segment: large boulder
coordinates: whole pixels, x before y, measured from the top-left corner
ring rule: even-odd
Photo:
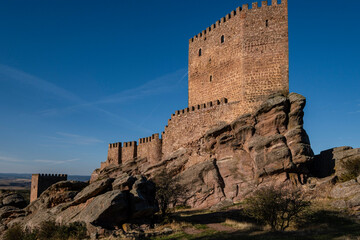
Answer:
[[[348,207],[346,208],[360,210],[360,183],[356,180],[355,179],[343,183],[339,183],[334,186],[330,191],[329,197],[333,200],[332,204],[336,207],[341,208]],[[339,205],[339,202],[343,204]]]
[[[131,190],[133,185],[137,179],[135,177],[128,175],[130,174],[124,173],[122,175],[118,176],[112,184],[112,189],[115,190],[119,190],[124,191],[128,190],[129,191]]]
[[[107,178],[105,179],[99,180],[95,182],[94,182],[87,186],[74,197],[74,201],[73,203],[74,205],[85,202],[89,199],[96,196],[101,194],[111,189],[111,185],[114,180],[115,179]]]
[[[122,191],[118,190],[110,191],[95,197],[89,201],[85,204],[70,207],[56,216],[56,221],[61,223],[78,222],[86,222],[84,223],[100,226],[106,228],[112,228],[115,226],[119,225],[127,220],[130,214],[129,210],[129,206],[127,193],[123,193]]]
[[[89,185],[88,190],[86,189],[82,190],[89,193],[95,191],[88,191],[92,185],[99,187],[101,185],[105,192],[97,191],[99,193],[84,201],[78,201],[76,198],[71,205],[65,210],[56,215],[56,221],[60,223],[83,222],[90,226],[97,226],[105,228],[113,228],[133,219],[140,218],[145,219],[152,216],[157,210],[157,206],[155,200],[155,185],[144,177],[139,175],[140,176],[130,177],[136,180],[127,186],[133,190],[126,189],[122,190],[109,188],[113,180],[106,181],[102,180],[93,183]],[[90,196],[89,194],[85,194],[82,196]],[[107,188],[103,187],[107,185],[109,186]],[[114,184],[117,180],[119,179],[115,179]],[[124,178],[120,177],[119,180]]]
[[[131,196],[130,202],[132,211],[131,212],[131,218],[135,218],[146,217],[152,216],[154,213],[158,211],[157,205],[155,199],[156,191],[156,187],[154,183],[150,181],[148,181],[145,177],[141,176],[137,176],[135,181],[130,192],[131,193],[130,198]]]
[[[56,183],[51,186],[40,195],[39,198],[29,204],[26,209],[29,214],[41,210],[46,209],[53,208],[58,205],[65,203],[69,203],[73,201],[75,196],[84,188],[88,185],[88,183],[77,181],[63,181]]]
[[[316,155],[313,162],[309,166],[311,173],[316,177],[320,177],[320,178],[329,176],[333,174],[338,177],[339,177],[346,172],[344,168],[344,164],[349,161],[356,160],[360,160],[360,148],[354,149],[348,146],[344,146],[342,147],[333,148],[326,150],[322,151],[319,155]]]
[[[2,198],[2,206],[10,206],[18,208],[25,208],[27,205],[27,203],[23,196],[19,194],[15,193],[8,193],[10,194],[3,195]]]
[[[153,182],[149,181],[142,175],[131,176],[126,174],[119,174],[119,179],[114,179],[108,178],[95,181],[89,185],[86,183],[68,181],[56,183],[43,192],[39,198],[27,207],[27,215],[19,223],[27,228],[32,229],[37,228],[44,221],[52,220],[62,224],[68,224],[74,222],[82,222],[86,224],[89,229],[105,228],[112,229],[116,227],[120,227],[123,223],[131,221],[135,219],[145,219],[151,217],[157,210],[157,205],[155,199],[155,186]],[[11,209],[1,214],[7,216]],[[115,189],[113,190],[113,182]]]

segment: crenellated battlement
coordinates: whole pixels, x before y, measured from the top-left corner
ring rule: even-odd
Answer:
[[[39,174],[40,177],[45,178],[49,177],[50,178],[67,178],[67,174]]]
[[[129,142],[124,142],[123,144],[123,148],[128,148],[137,146],[137,142],[136,141],[133,141]]]
[[[160,135],[157,133],[149,137],[141,138],[139,140],[139,145],[142,144],[152,142],[154,140],[158,140],[160,139]]]
[[[222,98],[219,100],[211,101],[206,103],[200,104],[186,108],[181,110],[177,110],[174,114],[172,114],[171,119],[169,119],[170,122],[174,117],[181,116],[186,115],[186,114],[194,112],[205,109],[207,109],[221,105],[227,104],[228,103],[228,99],[224,98]]]
[[[119,143],[111,143],[109,144],[109,148],[113,148],[122,147],[121,142],[117,142]]]
[[[147,158],[151,162],[158,161],[161,159],[161,155],[162,139],[160,138],[160,134],[156,133],[151,136],[143,138],[140,138],[138,142],[134,141],[126,142],[110,143],[109,145],[107,161],[101,163],[101,170],[107,166],[112,165],[117,165],[125,162],[130,161],[136,158]]]
[[[242,7],[238,7],[218,20],[213,24],[208,27],[190,39],[189,40],[190,45],[193,42],[197,40],[206,40],[206,36],[212,31],[219,29],[222,25],[224,23],[231,20],[232,18],[236,17],[240,17],[241,13],[257,9],[271,7],[287,4],[287,0],[283,0],[279,3],[278,4],[278,0],[271,0],[271,2],[269,1],[261,1],[261,5],[259,5],[259,2],[254,2],[250,5],[251,7],[250,9],[249,4],[243,4]]]
[[[210,109],[214,107],[220,106],[226,104],[228,104],[228,99],[224,98],[221,98],[223,99],[211,101],[206,103],[200,104],[193,106],[180,110],[175,111],[175,113],[171,115],[171,117],[172,118],[168,119],[168,123],[165,127],[165,131],[162,132],[162,135],[165,135],[167,129],[171,123],[171,121],[175,118],[181,117],[191,113],[195,113],[202,110],[206,109]]]

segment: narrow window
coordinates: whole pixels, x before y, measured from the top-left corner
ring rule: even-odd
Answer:
[[[199,56],[203,55],[202,54],[202,49],[200,47],[199,52]]]
[[[222,35],[221,38],[221,43],[224,43],[224,35]]]
[[[212,75],[210,75],[210,82],[212,82]]]
[[[269,25],[269,20],[266,20],[266,27],[270,26]]]

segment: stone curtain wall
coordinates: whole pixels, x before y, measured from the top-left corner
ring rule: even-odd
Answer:
[[[139,139],[138,144],[136,141],[121,143],[113,143],[109,144],[107,161],[101,163],[101,170],[107,166],[112,165],[118,165],[132,160],[136,158],[147,158],[148,162],[153,163],[160,160],[162,156],[162,140],[158,134],[153,134],[152,136],[144,138]]]
[[[139,139],[138,152],[138,157],[142,158],[143,157],[147,157],[147,160],[151,163],[155,163],[161,159],[162,155],[162,139],[160,139],[159,134],[154,134],[150,137],[144,138]]]
[[[242,107],[241,102],[236,102],[228,103],[228,99],[223,99],[221,100],[213,101],[212,104],[204,104],[178,111],[170,118],[163,134],[163,142],[162,151],[165,158],[170,154],[182,147],[184,147],[188,144],[199,139],[208,130],[216,124],[220,122],[226,122],[228,123],[232,121],[238,116],[247,112]]]
[[[263,1],[260,7],[257,3],[253,3],[251,9],[246,5],[233,11],[197,35],[189,41],[189,97],[188,102],[190,106],[225,97],[231,102],[236,101],[241,101],[246,109],[246,103],[259,101],[273,92],[282,91],[288,91],[288,24],[287,1],[283,0],[280,5],[274,0],[269,7],[267,1]]]
[[[137,142],[135,141],[131,141],[133,142],[125,142],[123,145],[122,149],[122,153],[121,157],[123,163],[124,162],[134,159],[136,156],[137,158]]]
[[[249,103],[245,109],[240,101],[229,103],[227,99],[223,98],[223,99],[201,104],[184,109],[175,112],[168,121],[168,125],[166,126],[161,139],[159,134],[154,134],[149,137],[139,139],[138,144],[136,141],[124,143],[121,148],[121,143],[109,144],[108,156],[107,161],[101,163],[101,169],[102,169],[110,165],[117,165],[134,159],[135,158],[147,158],[147,160],[150,164],[154,164],[178,149],[185,146],[190,143],[199,139],[208,130],[216,124],[220,122],[229,123],[236,119],[239,115],[247,113],[248,109],[254,109],[255,107],[254,103]]]
[[[31,185],[30,202],[31,202],[37,199],[40,195],[43,192],[49,187],[54,184],[60,181],[66,181],[67,179],[67,175],[65,174],[33,174],[32,176]]]

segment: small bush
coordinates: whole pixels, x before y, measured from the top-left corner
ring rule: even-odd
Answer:
[[[246,199],[244,209],[247,214],[262,223],[269,224],[272,230],[284,231],[285,229],[289,227],[290,223],[294,221],[310,204],[309,202],[304,200],[300,191],[295,189],[283,188],[279,187],[277,188],[273,187],[263,188],[258,190],[250,197]]]
[[[38,236],[39,240],[44,240],[51,239],[57,231],[58,227],[54,221],[45,221],[40,224],[40,226]]]
[[[345,171],[339,178],[340,182],[345,182],[350,180],[355,179],[360,175],[360,157],[358,158],[350,159],[342,163],[342,165]]]
[[[13,227],[9,228],[6,232],[4,236],[4,240],[23,240],[25,235],[23,230],[21,226],[19,225],[14,225]]]
[[[70,232],[70,237],[71,235],[72,239],[85,239],[87,236],[87,230],[85,224],[85,223],[78,222],[74,222],[69,225],[68,228]]]

